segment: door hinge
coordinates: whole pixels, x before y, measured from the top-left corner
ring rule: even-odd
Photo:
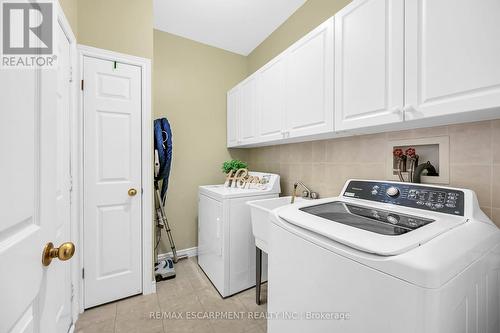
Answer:
[[[82,78],[81,83],[81,89],[83,92],[84,88],[84,81]]]
[[[69,68],[69,81],[70,83],[73,82],[73,68],[71,65]]]
[[[73,190],[73,179],[74,178],[70,177],[69,182],[69,191],[72,192]]]
[[[82,279],[86,278],[85,277],[85,271],[83,267],[82,269]]]

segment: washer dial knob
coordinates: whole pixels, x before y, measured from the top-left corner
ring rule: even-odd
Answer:
[[[386,194],[391,197],[395,197],[399,196],[400,192],[398,188],[393,186],[391,187],[390,187],[386,190]]]

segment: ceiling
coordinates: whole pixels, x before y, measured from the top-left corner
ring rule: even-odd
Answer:
[[[154,24],[156,29],[246,56],[297,10],[307,0],[154,0]]]

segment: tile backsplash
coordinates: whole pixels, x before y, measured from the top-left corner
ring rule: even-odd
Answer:
[[[248,161],[252,170],[277,173],[281,175],[282,195],[290,195],[294,181],[301,180],[322,197],[337,196],[347,178],[386,179],[386,164],[388,141],[402,139],[423,138],[439,136],[449,136],[450,142],[449,152],[450,162],[450,186],[468,188],[476,192],[481,208],[489,216],[500,226],[500,120],[480,122],[366,135],[343,138],[249,149]]]

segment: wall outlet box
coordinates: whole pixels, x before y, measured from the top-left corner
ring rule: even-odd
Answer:
[[[418,164],[426,163],[428,161],[435,167],[438,174],[438,176],[427,176],[423,175],[421,178],[422,183],[435,184],[449,184],[449,136],[438,136],[440,137],[421,138],[397,140],[392,140],[388,142],[387,150],[386,169],[386,176],[388,180],[400,181],[397,172],[397,162],[393,155],[394,148],[401,148],[404,152],[407,148],[412,147],[416,149],[416,154],[419,155],[419,159]],[[408,181],[408,172],[403,172],[404,181]],[[407,162],[408,168],[410,164]]]

